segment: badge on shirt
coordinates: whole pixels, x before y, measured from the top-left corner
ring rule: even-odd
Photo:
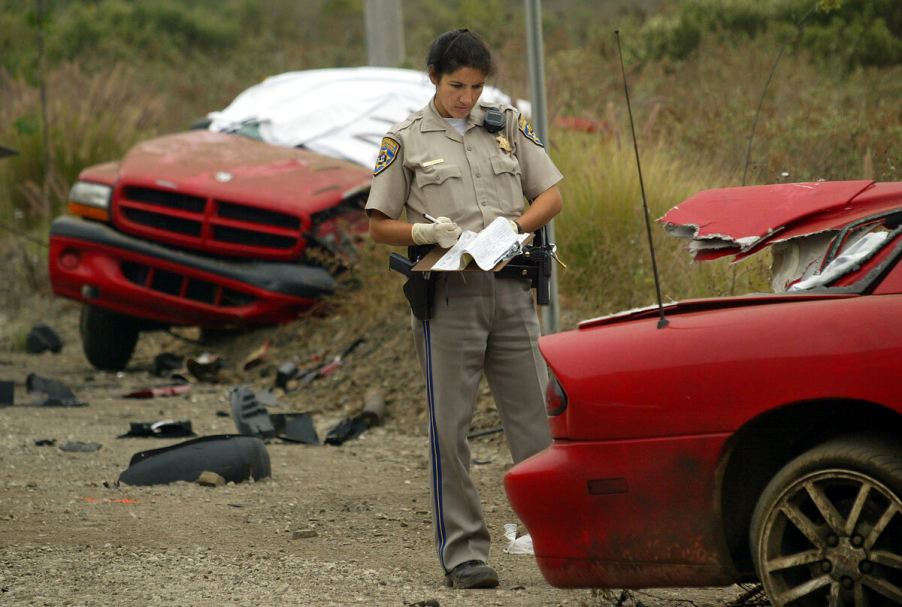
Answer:
[[[534,131],[531,126],[522,115],[519,120],[519,128],[525,137],[540,147],[544,147],[543,143],[539,139]]]
[[[390,166],[395,159],[400,148],[400,143],[387,136],[382,139],[381,146],[373,172],[374,176],[379,174],[384,170]]]
[[[508,153],[512,153],[512,147],[508,139],[501,134],[496,136],[496,140],[498,144],[499,149],[504,152]]]

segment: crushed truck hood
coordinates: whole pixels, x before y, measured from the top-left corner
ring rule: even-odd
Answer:
[[[128,152],[119,166],[119,178],[126,183],[153,185],[186,194],[246,202],[263,208],[296,214],[301,213],[311,215],[332,206],[346,191],[369,186],[371,172],[356,165],[294,148],[277,147],[235,135],[203,131],[190,131],[166,136],[139,143]]]

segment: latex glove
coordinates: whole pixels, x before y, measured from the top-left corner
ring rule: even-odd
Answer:
[[[456,242],[461,232],[461,228],[447,217],[437,217],[437,223],[415,223],[412,227],[412,238],[417,245],[436,244],[443,248],[451,248]]]

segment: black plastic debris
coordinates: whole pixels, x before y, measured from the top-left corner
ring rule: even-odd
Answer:
[[[264,439],[274,438],[275,434],[275,429],[266,408],[259,402],[257,396],[253,390],[246,386],[238,386],[230,391],[230,399],[232,415],[239,433],[243,435],[258,437]]]
[[[381,424],[385,407],[384,395],[379,388],[371,388],[366,395],[363,410],[355,416],[344,419],[329,430],[324,440],[325,444],[337,446],[358,437],[367,430]]]
[[[153,366],[153,375],[160,377],[168,377],[171,373],[182,370],[184,364],[184,357],[170,352],[162,352],[154,357]]]
[[[204,353],[197,357],[187,359],[185,364],[189,373],[199,381],[212,382],[216,383],[219,379],[219,374],[224,366],[224,360],[215,354]]]
[[[271,476],[270,458],[264,444],[259,438],[236,435],[215,435],[201,437],[163,448],[139,452],[132,456],[128,468],[119,475],[119,482],[139,486],[173,483],[179,481],[195,482],[205,470],[221,475],[227,482],[241,482],[251,479],[257,480]]]
[[[320,445],[320,441],[315,429],[311,414],[306,413],[279,413],[270,415],[270,419],[273,424],[275,431],[275,436],[280,439],[285,441],[306,444]]]
[[[59,446],[60,450],[68,452],[94,452],[100,450],[102,446],[101,444],[92,442],[72,441],[68,441]]]
[[[31,372],[26,379],[26,389],[29,394],[36,394],[40,397],[32,403],[33,405],[44,406],[56,406],[65,407],[84,406],[88,403],[77,398],[68,386],[59,381],[41,377]]]
[[[187,420],[162,420],[155,422],[131,422],[129,431],[127,433],[117,436],[117,438],[143,437],[164,438],[174,438],[191,437],[196,436],[192,429],[191,421]]]
[[[16,155],[18,154],[17,150],[7,147],[0,145],[0,158]]]
[[[56,443],[56,439],[50,438],[46,438],[42,439],[34,439],[34,446],[54,446]]]
[[[295,378],[300,370],[294,362],[286,362],[278,367],[275,382],[275,387],[288,391],[288,382]]]
[[[0,381],[0,406],[9,406],[14,404],[14,381]]]
[[[58,334],[50,327],[43,323],[37,323],[30,330],[26,338],[26,351],[29,353],[38,354],[48,350],[54,353],[59,353],[63,346],[62,341]]]

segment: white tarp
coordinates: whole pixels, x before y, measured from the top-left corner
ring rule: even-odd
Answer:
[[[239,94],[223,111],[207,114],[211,120],[210,131],[235,132],[244,125],[258,125],[260,136],[267,143],[290,147],[301,146],[322,154],[354,162],[369,168],[374,167],[383,135],[394,124],[402,121],[412,112],[424,107],[434,94],[434,89],[425,72],[393,68],[359,67],[296,71],[273,76]],[[510,102],[510,98],[493,87],[486,87],[480,100]],[[517,102],[522,112],[528,114],[528,102]]]

